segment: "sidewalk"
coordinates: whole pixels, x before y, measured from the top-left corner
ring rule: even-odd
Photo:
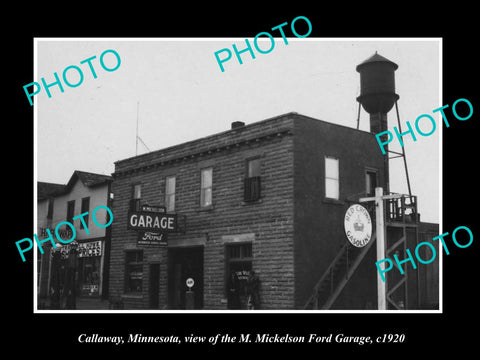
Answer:
[[[84,298],[77,298],[76,301],[76,309],[79,310],[108,310],[109,308],[109,301],[107,300],[103,300],[100,298],[88,298],[82,297]]]
[[[101,298],[83,297],[77,297],[76,300],[76,310],[109,310],[109,300],[102,300]],[[50,299],[39,299],[38,304],[38,310],[50,310]],[[62,308],[61,310],[67,310]]]

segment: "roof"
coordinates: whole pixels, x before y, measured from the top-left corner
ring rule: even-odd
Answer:
[[[113,181],[112,177],[108,175],[99,174],[75,170],[71,177],[66,185],[53,183],[43,182],[37,181],[37,200],[44,200],[50,197],[55,197],[69,192],[78,179],[80,180],[84,186],[89,187],[93,187],[107,183]]]
[[[44,200],[50,197],[56,196],[63,193],[65,190],[65,185],[61,184],[42,182],[37,182],[37,196],[38,200]]]
[[[375,54],[368,58],[358,65],[357,64],[356,70],[359,71],[359,67],[360,68],[364,65],[377,62],[384,62],[392,64],[395,70],[398,68],[398,65],[390,60],[380,55],[376,52],[375,53]]]
[[[373,135],[369,132],[353,128],[345,125],[337,124],[314,118],[294,112],[289,112],[284,114],[245,125],[204,137],[182,143],[158,150],[153,151],[125,159],[115,161],[115,171],[112,175],[116,178],[131,173],[161,166],[175,164],[181,161],[186,161],[190,159],[198,159],[213,153],[239,147],[253,142],[257,143],[266,140],[294,134],[294,121],[311,121],[345,129],[351,131]]]
[[[113,177],[106,175],[93,173],[75,170],[71,177],[66,186],[66,191],[70,191],[71,188],[76,181],[79,180],[87,187],[92,187],[113,181]]]

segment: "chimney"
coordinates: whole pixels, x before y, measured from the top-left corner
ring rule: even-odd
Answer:
[[[240,121],[236,121],[231,123],[231,127],[232,131],[233,129],[237,129],[245,126],[245,123]]]

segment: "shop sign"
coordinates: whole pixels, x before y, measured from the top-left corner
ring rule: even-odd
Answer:
[[[167,245],[167,234],[159,232],[142,231],[138,233],[137,245],[142,246],[158,246],[158,247]]]
[[[79,243],[76,248],[78,257],[87,257],[102,256],[102,241],[98,240],[100,241],[96,241],[84,243]],[[52,251],[60,251],[61,259],[68,259],[71,248],[71,244],[58,247]]]
[[[133,230],[137,230],[154,231],[164,233],[168,233],[177,232],[177,218],[176,214],[170,214],[155,212],[138,211],[128,212],[127,228]]]
[[[95,242],[80,243],[78,244],[77,251],[77,256],[80,257],[84,257],[101,256],[102,254],[102,242],[100,241],[93,241]]]
[[[66,228],[68,229],[57,229],[58,235],[63,239],[70,239],[73,237],[73,233],[71,228]],[[40,235],[43,237],[48,237],[49,235],[46,230],[46,228],[40,228]],[[54,233],[54,230],[50,229],[50,233]]]
[[[241,271],[236,271],[235,273],[239,281],[240,280],[248,280],[248,279],[250,276],[250,270],[239,270]]]
[[[195,283],[193,278],[190,278],[186,279],[186,286],[190,289],[194,286],[194,282]]]
[[[162,213],[166,213],[166,207],[162,206],[158,206],[145,204],[141,207],[143,212],[153,212]]]
[[[372,223],[370,215],[365,207],[358,204],[354,204],[348,208],[345,214],[344,223],[345,232],[347,237],[351,244],[357,247],[363,247],[368,244],[371,238],[372,232]]]
[[[82,285],[82,294],[85,295],[91,296],[94,295],[98,295],[99,291],[99,286],[96,284],[86,284]]]

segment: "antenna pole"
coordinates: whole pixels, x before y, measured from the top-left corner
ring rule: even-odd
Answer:
[[[138,119],[139,107],[139,103],[137,100],[137,111],[136,128],[136,149],[135,154],[137,157],[138,153]]]

